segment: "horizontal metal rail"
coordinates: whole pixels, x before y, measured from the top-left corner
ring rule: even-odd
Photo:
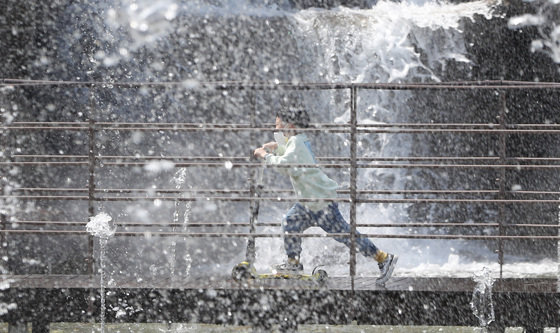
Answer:
[[[560,157],[506,157],[505,138],[517,135],[560,135],[560,124],[506,124],[503,112],[495,123],[408,123],[358,124],[357,119],[357,90],[485,90],[490,92],[512,90],[559,90],[560,83],[550,82],[488,81],[397,84],[389,83],[300,83],[274,82],[96,82],[1,79],[0,86],[12,86],[15,90],[25,87],[91,87],[91,96],[98,90],[149,88],[171,88],[189,91],[218,90],[349,90],[351,122],[344,124],[313,124],[301,132],[339,133],[350,137],[350,157],[319,157],[319,164],[293,164],[273,167],[286,168],[297,167],[351,169],[350,188],[338,190],[346,197],[319,199],[326,201],[349,203],[351,232],[335,234],[289,234],[298,237],[349,237],[354,244],[355,227],[408,229],[408,234],[361,234],[360,237],[406,239],[454,239],[499,241],[499,266],[503,265],[503,240],[560,240],[557,231],[560,226],[555,224],[508,223],[504,211],[507,204],[560,204],[560,191],[528,190],[506,190],[505,182],[506,170],[560,170]],[[42,155],[21,154],[2,157],[0,167],[25,166],[57,167],[64,166],[89,167],[88,188],[28,188],[11,189],[9,194],[0,197],[25,200],[88,200],[89,216],[93,215],[94,202],[114,201],[119,202],[171,201],[176,202],[197,201],[252,202],[258,201],[283,202],[288,201],[311,202],[320,200],[285,196],[292,190],[274,189],[265,190],[262,197],[256,198],[246,189],[140,189],[96,188],[95,170],[105,167],[146,166],[159,161],[172,162],[174,168],[198,167],[211,168],[254,168],[262,166],[247,157],[199,156],[101,156],[94,145],[98,132],[135,132],[200,133],[218,135],[277,131],[272,123],[186,123],[96,122],[92,106],[88,122],[16,122],[1,124],[0,132],[10,135],[19,131],[33,132],[40,131],[79,131],[88,134],[90,155]],[[428,135],[485,136],[499,139],[500,149],[499,156],[402,156],[398,157],[370,156],[356,157],[357,139],[369,134],[398,135]],[[500,189],[357,190],[355,178],[357,168],[366,169],[461,169],[498,170],[502,173],[495,180]],[[389,223],[356,223],[356,204],[412,204],[417,203],[440,204],[485,204],[500,207],[497,222],[427,222]],[[114,236],[155,237],[210,237],[277,238],[286,236],[280,232],[223,232],[223,228],[282,227],[280,222],[263,222],[255,224],[223,221],[213,222],[165,223],[118,222],[114,225],[121,229]],[[84,229],[85,221],[4,221],[1,235],[86,235],[92,238]],[[456,229],[454,234],[436,235],[414,233],[416,228]],[[198,228],[222,228],[214,232],[174,232],[179,227]],[[490,229],[496,235],[465,235],[460,232],[468,228],[473,230]],[[526,228],[556,235],[509,235],[522,232]],[[352,244],[350,254],[350,276],[355,276],[355,252]],[[388,195],[411,196],[402,198],[372,197]],[[501,95],[503,106],[500,111],[505,112],[505,95]],[[57,228],[82,230],[51,230]],[[151,231],[145,228],[159,228]]]
[[[400,124],[358,124],[356,130],[356,134],[429,134],[440,133],[463,134],[555,134],[560,133],[560,124],[513,124],[501,129],[498,124],[458,124],[402,123]],[[276,131],[273,124],[263,124],[264,127],[252,127],[248,124],[195,124],[179,123],[175,124],[161,123],[100,123],[95,122],[93,126],[96,131],[164,131],[211,132],[272,132]],[[90,129],[92,125],[83,123],[34,122],[14,122],[13,123],[0,126],[0,130],[54,130],[85,131]],[[346,133],[351,133],[351,129],[344,125],[327,126],[323,124],[313,124],[308,128],[297,129],[301,132]]]
[[[252,129],[251,124],[245,123],[182,123],[176,122],[172,123],[158,122],[101,122],[93,122],[94,129],[105,129],[106,127],[122,129],[140,128],[149,127],[153,129],[172,128],[188,128],[203,129],[209,131],[213,129]],[[397,128],[414,129],[423,127],[433,129],[503,129],[502,125],[498,123],[378,123],[374,124],[366,123],[359,123],[356,128]],[[88,122],[61,122],[53,121],[45,122],[37,121],[31,122],[18,121],[3,125],[8,129],[24,127],[43,129],[45,127],[49,128],[54,127],[62,129],[68,127],[78,127],[86,129],[93,125]],[[505,129],[560,129],[560,124],[550,123],[511,123],[505,125]],[[347,129],[351,126],[346,123],[310,123],[308,130],[323,129]],[[274,130],[275,123],[262,123],[263,128],[269,130]]]
[[[225,157],[213,156],[115,156],[99,155],[94,158],[99,161],[112,160],[123,161],[121,160],[142,161],[164,161],[188,163],[190,161],[203,161],[207,162],[211,161],[230,162],[237,161],[250,162],[249,157],[229,156]],[[465,157],[447,156],[429,156],[425,157],[407,156],[396,156],[394,157],[358,157],[356,162],[409,161],[444,161],[448,162],[463,161],[500,161],[500,157],[469,156]],[[48,160],[61,160],[56,162],[64,163],[79,162],[87,161],[89,157],[85,155],[27,155],[19,154],[11,156],[16,159],[25,159],[22,161],[17,161],[17,163],[26,162],[51,162]],[[508,157],[503,160],[511,163],[526,162],[560,162],[560,157]],[[334,156],[332,157],[324,156],[320,156],[315,158],[320,161],[328,161],[349,162],[350,158]],[[251,165],[260,166],[262,164],[255,163]],[[35,161],[24,161],[27,159],[32,159]],[[69,159],[76,161],[64,161]],[[44,160],[36,161],[43,158]]]
[[[114,189],[104,188],[98,188],[93,192],[98,193],[130,193],[171,194],[238,194],[247,195],[251,192],[249,190],[233,189],[134,189],[118,188]],[[384,195],[403,194],[495,194],[500,192],[497,190],[487,190],[482,189],[478,190],[357,190],[356,194],[363,194],[367,195],[376,194]],[[59,192],[82,193],[88,193],[88,188],[15,188],[11,192]],[[553,195],[560,195],[560,191],[520,191],[508,191],[508,193],[515,194],[530,194]],[[261,194],[293,193],[292,189],[262,189]],[[349,189],[341,189],[336,191],[339,194],[349,194]]]
[[[252,160],[248,157],[232,156],[140,156],[124,155],[120,156],[106,155],[99,155],[94,158],[99,161],[108,160],[148,160],[193,161],[243,161],[248,162]],[[499,160],[499,157],[471,156],[466,157],[446,156],[428,156],[424,157],[410,156],[373,157],[372,157],[357,157],[357,161],[405,161],[409,160],[420,161],[445,160],[454,161],[460,161],[483,160],[494,161]],[[59,159],[63,160],[68,159],[85,160],[90,157],[86,155],[55,155],[39,154],[35,155],[27,154],[15,154],[11,157],[19,159]],[[350,158],[337,156],[317,156],[316,160],[350,161]],[[519,157],[510,157],[509,160],[555,160],[560,161],[560,158]]]
[[[245,195],[249,193],[249,190],[226,189],[130,189],[118,188],[114,189],[102,188],[98,188],[93,192],[98,193],[123,193],[180,194],[192,193],[197,194],[238,194]],[[473,190],[357,190],[356,194],[371,195],[375,194],[384,195],[393,195],[398,194],[417,195],[422,194],[426,195],[437,194],[453,194],[457,195],[464,194],[497,194],[500,190],[471,189]],[[56,192],[85,193],[89,192],[87,188],[13,188],[11,192]],[[504,193],[515,195],[560,195],[560,191],[511,190]],[[279,193],[293,193],[292,189],[263,189],[260,194]],[[350,194],[348,189],[337,190],[337,194]],[[273,197],[278,199],[278,196]]]
[[[87,196],[53,195],[1,195],[0,199],[6,199],[10,198],[24,200],[55,200],[68,201],[91,200],[102,202],[105,201],[152,201],[156,200],[163,201],[179,201],[183,202],[190,201],[207,201],[242,202],[257,201],[290,202],[315,202],[322,201],[351,203],[353,200],[346,198],[326,198],[320,199],[310,198],[262,197],[258,198],[252,197],[216,197],[212,196],[204,197],[165,197],[161,196],[151,197],[100,197],[90,198]],[[371,199],[365,198],[358,198],[353,202],[360,203],[375,203],[379,204],[388,203],[400,203],[404,204],[417,203],[481,203],[504,204],[521,203],[560,204],[560,199],[471,199],[441,198],[402,198],[404,199],[390,198],[386,199],[380,198]]]
[[[182,194],[181,198],[190,198],[194,201],[197,200],[214,200],[214,198],[224,198],[216,195],[222,195],[226,194],[237,195],[230,198],[245,198],[250,194],[250,190],[236,190],[204,189],[200,190],[192,189],[183,190],[179,189],[96,189],[93,193],[100,194],[148,194],[152,195],[148,199],[144,196],[124,197],[108,197],[111,198],[125,198],[128,202],[134,198],[140,200],[156,200],[160,198],[170,200],[167,196],[152,196],[163,194]],[[425,196],[438,195],[471,196],[488,195],[495,195],[501,192],[497,190],[484,190],[479,190],[357,190],[358,200],[363,196],[374,195],[412,195],[417,196],[421,195]],[[45,198],[51,196],[56,200],[63,196],[67,200],[68,196],[77,200],[85,200],[85,195],[89,196],[88,189],[48,188],[18,188],[12,189],[12,193],[40,193],[40,195],[22,195],[14,194],[3,197],[34,198]],[[263,199],[278,201],[292,200],[294,198],[285,197],[285,194],[290,194],[294,191],[286,189],[271,189],[267,190],[263,190],[261,194]],[[503,192],[515,196],[552,196],[557,199],[560,195],[560,191],[546,191],[516,190]],[[337,190],[337,194],[346,195],[350,194],[348,189]],[[42,193],[58,193],[55,195],[46,195]],[[97,196],[98,199],[107,198],[102,196]],[[179,197],[171,197],[174,199]],[[284,196],[277,196],[281,194]]]
[[[399,164],[395,163],[381,164],[362,164],[356,164],[356,168],[367,169],[372,169],[379,168],[383,169],[398,168],[408,169],[413,168],[423,168],[434,169],[456,168],[493,169],[560,169],[560,164],[439,164],[419,163]],[[233,162],[226,167],[224,163],[210,162],[197,162],[187,163],[179,162],[172,165],[177,168],[188,167],[214,167],[231,169],[232,168],[249,168],[262,167],[262,164]],[[0,162],[0,166],[88,166],[90,162],[84,161],[64,161],[60,162],[56,161],[35,161],[21,162],[15,161],[13,162]],[[265,165],[266,168],[323,168],[346,169],[351,168],[351,163],[319,163],[317,164],[293,164],[271,165]],[[104,162],[103,165],[108,166],[145,166],[150,165],[150,162],[134,162]]]
[[[396,239],[454,239],[477,240],[517,240],[521,239],[532,240],[560,240],[560,235],[537,235],[533,236],[519,235],[452,235],[406,234],[377,234],[363,233],[354,237],[369,238],[375,238],[379,239],[383,238]],[[226,232],[212,233],[201,233],[169,232],[142,231],[136,232],[124,231],[126,232],[115,232],[114,237],[122,236],[147,237],[178,237],[199,238],[203,237],[222,238],[246,238],[250,237],[261,238],[280,238],[285,237],[285,234],[273,233],[230,233]],[[74,230],[0,230],[0,234],[23,234],[27,235],[32,234],[61,235],[82,235],[87,236],[91,235],[86,231]],[[311,238],[338,238],[351,237],[350,233],[328,233],[323,234],[301,233],[290,233],[289,235],[294,237]]]
[[[560,83],[550,82],[528,82],[497,80],[429,83],[304,83],[282,82],[278,81],[266,82],[232,81],[197,81],[193,80],[181,81],[153,82],[124,82],[120,81],[112,82],[90,81],[67,81],[37,80],[2,78],[0,82],[0,86],[11,86],[15,87],[28,86],[60,86],[83,87],[94,87],[98,89],[135,88],[145,87],[158,88],[165,88],[172,87],[195,91],[200,90],[316,90],[335,90],[356,88],[361,89],[396,90],[436,90],[443,89],[447,90],[496,89],[504,90],[511,89],[520,90],[535,89],[560,89]]]
[[[448,223],[444,222],[434,223],[420,223],[413,222],[409,223],[357,223],[356,227],[393,228],[424,228],[428,227],[433,228],[454,228],[458,227],[471,228],[494,228],[499,227],[499,223],[474,223],[470,222],[458,223]],[[160,222],[156,223],[128,222],[118,222],[113,225],[126,228],[129,227],[158,227],[162,228],[169,227],[247,227],[251,224],[245,222],[202,222],[176,223]],[[27,226],[31,225],[44,226],[84,226],[89,222],[77,221],[11,221],[12,228],[19,226]],[[504,225],[505,228],[527,228],[560,229],[560,225],[552,224],[529,224],[525,223],[521,224],[517,223]],[[279,222],[260,222],[255,225],[258,227],[280,227],[283,225]]]
[[[448,156],[417,157],[411,156],[409,157],[363,157],[357,158],[357,168],[414,168],[418,167],[427,168],[558,168],[560,164],[541,164],[543,163],[560,162],[560,157],[509,157],[502,160],[498,157],[484,157],[480,156],[458,157]],[[226,162],[228,168],[243,168],[262,167],[261,163],[250,162],[249,158],[236,156],[221,157],[217,156],[196,156],[192,157],[184,156],[102,156],[94,156],[102,165],[121,166],[142,166],[149,165],[155,162],[172,162],[174,167],[226,167]],[[82,155],[13,155],[13,161],[1,161],[0,165],[10,166],[17,165],[63,165],[74,166],[87,165],[91,163],[88,156]],[[321,156],[316,159],[320,161],[333,161],[329,163],[305,164],[266,165],[270,168],[316,167],[333,168],[349,168],[352,163],[335,163],[339,162],[350,162],[350,158]],[[447,163],[401,163],[404,162],[426,162],[439,161]],[[476,163],[456,163],[460,162],[478,162],[483,160],[484,164]],[[498,165],[490,162],[503,162]],[[539,164],[526,164],[530,162]],[[392,162],[390,163],[378,163],[380,162]]]

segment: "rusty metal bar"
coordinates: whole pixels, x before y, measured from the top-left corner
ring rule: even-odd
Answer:
[[[148,164],[150,160],[189,163],[188,161],[204,161],[204,163],[215,163],[212,165],[221,166],[221,164],[213,161],[227,162],[240,161],[245,163],[237,163],[242,166],[249,165],[253,165],[248,158],[232,156],[230,157],[198,156],[194,157],[178,156],[170,156],[166,157],[156,156],[95,156],[99,160],[131,160],[134,162],[121,162],[127,165],[133,163]],[[3,162],[4,165],[17,164],[46,164],[50,163],[64,165],[85,165],[88,158],[87,154],[79,156],[75,155],[14,155],[13,157],[19,159],[45,159],[47,160],[21,161],[10,163]],[[414,157],[359,157],[355,160],[359,162],[375,162],[388,161],[392,162],[401,161],[445,161],[449,162],[460,161],[501,161],[499,157]],[[503,161],[512,163],[525,162],[560,162],[560,158],[517,157],[506,157]],[[335,161],[350,162],[349,158],[333,156],[335,157],[317,157],[317,160],[328,161]],[[347,164],[326,163],[326,165],[346,167]],[[423,163],[424,164],[406,164],[409,165],[432,165]],[[382,166],[386,164],[368,164],[371,165]],[[75,161],[63,161],[71,158]],[[525,165],[511,164],[517,167]],[[358,164],[358,166],[369,165],[367,164]],[[47,161],[51,159],[62,161]],[[145,160],[146,162],[140,162],[137,160]],[[194,162],[193,166],[201,162]],[[477,166],[480,164],[466,164]],[[492,166],[494,164],[482,164]],[[112,162],[113,166],[116,163]],[[393,163],[392,165],[399,165]]]
[[[95,156],[99,160],[144,160],[148,161],[152,160],[179,161],[236,161],[250,162],[249,157],[230,156],[153,156]],[[393,156],[389,157],[357,157],[357,162],[396,161],[488,161],[499,161],[501,157],[483,156],[468,156],[464,157],[450,156],[428,156],[424,157],[414,156]],[[21,155],[12,155],[13,158],[24,159],[76,159],[70,162],[78,162],[89,159],[87,155]],[[535,161],[548,162],[552,161],[559,162],[560,157],[506,157],[505,161],[515,162],[526,161]],[[317,160],[331,161],[331,160],[348,162],[351,158],[335,156],[318,156]]]
[[[167,122],[103,122],[101,121],[96,123],[101,130],[109,128],[114,129],[126,129],[145,128],[160,129],[165,128],[182,129],[180,128],[209,130],[216,129],[235,129],[250,130],[258,127],[251,127],[251,123],[195,123],[175,122],[171,123]],[[78,127],[86,129],[89,123],[85,122],[59,122],[55,121],[45,122],[30,122],[16,121],[3,126],[10,128],[31,127],[29,128],[40,127],[56,127],[62,129],[69,127],[73,128]],[[349,127],[345,124],[317,123],[313,123],[309,125],[309,129],[340,128]],[[274,123],[261,123],[269,130],[274,127]],[[482,126],[488,126],[492,124],[479,124]],[[427,123],[430,125],[433,123]],[[383,127],[385,124],[381,124]]]
[[[501,105],[498,116],[500,125],[500,128],[507,128],[506,111],[507,106],[506,103],[506,91],[501,91],[500,95],[501,101]],[[506,193],[505,189],[506,179],[506,168],[501,168],[498,182],[499,184],[499,193],[498,198],[502,200],[506,200]],[[504,163],[507,155],[506,133],[502,133],[499,137],[500,161],[502,165]],[[500,203],[498,209],[499,215],[498,219],[499,225],[499,234],[500,236],[504,235],[504,230],[503,226],[505,223],[505,207],[504,203]],[[504,252],[503,240],[498,240],[498,261],[500,268],[500,278],[504,277],[503,276]]]
[[[114,159],[119,160],[125,159],[130,160],[187,160],[196,161],[200,160],[207,161],[229,161],[236,160],[249,162],[250,161],[249,157],[229,156],[231,157],[209,156],[139,156],[101,156],[103,155],[95,157],[99,160],[110,160]],[[20,155],[12,155],[16,158],[27,158],[68,159],[87,160],[88,156],[86,155],[26,155],[22,154]]]
[[[182,127],[210,129],[233,128],[252,129],[250,123],[201,123],[161,122],[107,122],[99,121],[95,123],[100,129],[104,129],[104,127],[119,127],[128,128],[152,126],[158,129],[162,126],[167,128],[168,127],[178,128]],[[53,125],[74,127],[79,126],[86,128],[89,122],[62,122],[54,121],[44,122],[38,121],[34,122],[24,121],[16,121],[4,126],[10,127],[29,126],[49,126]],[[310,129],[317,128],[345,128],[349,126],[346,124],[320,123],[312,123],[308,125]],[[471,125],[467,123],[463,124],[459,123],[443,123],[440,125],[455,125],[459,126],[464,125]],[[269,129],[275,125],[274,123],[269,123],[263,122],[262,125]],[[480,124],[473,124],[491,128],[493,124],[482,123]],[[390,124],[379,124],[380,127],[387,126],[393,126]],[[426,123],[427,126],[434,125],[434,123]],[[410,126],[414,126],[422,123],[415,123]],[[553,124],[544,124],[548,126]],[[369,124],[363,125],[368,126]]]
[[[411,222],[409,223],[357,223],[355,227],[365,227],[384,228],[388,227],[401,228],[423,228],[428,227],[432,228],[439,227],[446,228],[450,227],[475,228],[499,228],[499,223],[446,222]],[[24,221],[13,221],[16,226],[20,225],[25,226],[33,225],[44,226],[85,226],[88,222],[78,221],[35,221],[28,220]],[[185,226],[181,223],[157,222],[148,223],[137,222],[119,222],[114,225],[121,227],[174,227]],[[188,227],[246,227],[250,224],[246,222],[189,222]],[[560,225],[554,224],[530,224],[525,223],[521,224],[511,224],[503,225],[504,228],[531,228],[554,229],[560,229]],[[281,222],[261,222],[256,224],[256,227],[281,227]],[[13,226],[12,230],[17,230]]]
[[[106,122],[100,121],[96,123],[100,130],[109,128],[114,129],[128,129],[143,128],[160,129],[164,128],[181,129],[181,128],[210,130],[215,129],[239,129],[243,130],[260,129],[274,130],[274,123],[263,122],[261,128],[255,127],[251,127],[251,123],[184,123],[178,122],[174,123],[162,122]],[[414,123],[395,123],[357,123],[358,129],[379,128],[415,129],[424,127],[428,129],[481,129],[502,130],[499,123],[422,123],[418,122]],[[6,128],[49,128],[53,127],[61,129],[70,128],[78,128],[87,129],[88,122],[33,121],[15,121],[8,124],[2,124]],[[510,123],[504,129],[560,129],[560,124],[556,123]],[[347,129],[348,133],[351,126],[347,123],[311,123],[307,130],[340,129]]]
[[[246,127],[246,128],[237,127],[225,128],[205,128],[200,126],[194,127],[160,127],[105,127],[99,129],[107,131],[111,130],[118,131],[173,131],[180,132],[178,131],[187,132],[226,132],[274,132],[273,128]],[[9,130],[70,130],[75,131],[86,130],[88,127],[76,126],[16,126],[11,125],[7,126],[0,126],[0,129]],[[315,132],[338,133],[349,133],[349,131],[345,129],[313,128],[307,128],[305,129],[301,129],[302,132]]]
[[[207,130],[218,129],[239,129],[248,130],[261,128],[252,128],[250,123],[175,123],[155,122],[151,123],[143,122],[96,122],[96,125],[101,129],[108,127],[123,129],[133,129],[136,127],[153,127],[153,129],[170,128],[179,128],[183,127],[190,128],[198,128]],[[358,123],[357,125],[360,129],[375,128],[397,128],[414,129],[420,127],[425,127],[429,129],[485,129],[500,130],[500,123],[378,123],[374,124],[366,123]],[[69,127],[79,127],[85,130],[88,128],[88,122],[59,122],[55,121],[45,122],[38,121],[34,122],[20,122],[17,121],[2,125],[6,128],[19,128],[22,126],[33,128],[38,127],[54,127],[62,129]],[[526,128],[541,129],[560,129],[560,124],[556,123],[511,123],[506,125],[506,129],[522,129]],[[315,129],[336,128],[342,129],[347,128],[349,133],[350,124],[346,123],[335,124],[329,123],[311,123],[308,128],[311,130]],[[264,129],[273,130],[275,123],[262,123]]]
[[[184,161],[231,161],[236,160],[248,162],[251,160],[247,157],[231,156],[229,157],[225,156],[131,156],[133,155],[126,156],[97,156],[97,159],[102,160],[161,160]],[[410,160],[417,161],[447,160],[452,161],[471,161],[475,160],[490,161],[494,161],[499,160],[499,157],[459,157],[451,156],[447,157],[443,156],[433,157],[416,157],[412,156],[406,157],[398,157],[357,157],[357,161],[367,161],[371,162],[376,161],[406,161]],[[66,159],[87,160],[88,155],[31,155],[22,154],[18,155],[13,155],[14,158],[23,159]],[[507,159],[511,160],[560,161],[560,158],[552,158],[518,157]],[[317,160],[351,161],[348,157],[328,156],[318,156]]]
[[[113,189],[105,188],[96,188],[95,193],[159,193],[171,194],[190,193],[217,194],[248,194],[250,190],[222,189],[149,189],[117,188]],[[383,195],[406,194],[452,194],[456,195],[463,194],[498,194],[499,190],[472,189],[474,190],[358,190],[355,192],[359,195],[379,194]],[[14,192],[69,192],[74,193],[78,192],[83,193],[89,190],[86,188],[19,188],[11,190]],[[560,195],[560,191],[544,191],[520,190],[518,191],[505,191],[506,194],[527,195]],[[294,190],[288,189],[272,188],[274,189],[263,189],[262,194],[273,193],[292,193]],[[350,194],[350,189],[341,189],[336,192],[342,194]]]
[[[560,84],[555,82],[545,82],[505,81],[473,81],[429,83],[304,83],[280,82],[276,81],[270,82],[224,81],[198,81],[187,84],[183,81],[153,82],[121,82],[83,81],[67,81],[35,80],[4,78],[0,80],[0,86],[52,86],[95,87],[101,89],[130,88],[148,87],[155,88],[165,88],[174,87],[186,90],[281,90],[325,90],[358,88],[363,89],[396,90],[435,90],[439,89],[452,90],[491,89],[560,89]]]
[[[89,165],[88,162],[53,162],[44,161],[40,162],[0,162],[0,166],[10,166],[37,165],[46,165],[44,166],[51,165],[55,166],[58,165],[67,166],[78,165],[85,166]]]
[[[113,194],[116,193],[145,193],[168,194],[194,193],[199,194],[235,194],[250,195],[250,190],[220,189],[130,189],[118,189],[96,188],[94,192],[99,193]],[[428,194],[452,194],[456,195],[479,194],[498,194],[499,190],[357,190],[356,195],[370,195],[375,194],[384,195],[407,194],[427,195]],[[19,188],[12,191],[15,192],[54,192],[83,193],[89,189],[71,188]],[[560,192],[546,191],[508,191],[505,193],[524,194],[555,195],[560,195]],[[261,194],[266,194],[293,193],[292,189],[263,189]],[[339,194],[350,194],[350,189],[341,189],[336,191]]]
[[[465,134],[499,134],[503,133],[516,134],[556,134],[560,133],[560,129],[552,129],[548,128],[540,129],[514,129],[506,128],[502,129],[498,128],[491,129],[453,128],[398,128],[380,128],[378,129],[364,128],[359,124],[356,133],[363,134],[421,134],[428,133],[432,134],[436,133]],[[162,131],[205,132],[273,132],[275,129],[266,127],[261,128],[257,127],[253,128],[249,127],[243,128],[238,127],[224,128],[206,128],[200,126],[196,127],[116,127],[112,128],[110,127],[100,128],[100,130],[131,131]],[[27,126],[5,125],[0,127],[3,130],[67,130],[76,131],[87,130],[87,126]],[[349,129],[313,128],[300,129],[301,132],[342,133],[350,133]]]
[[[95,97],[95,92],[94,87],[90,87],[89,92],[88,125],[88,214],[89,218],[93,217],[95,212],[94,208],[95,202],[95,170],[96,164],[95,155],[96,151],[95,146]],[[87,264],[87,273],[93,278],[95,271],[94,240],[94,236],[88,233],[87,244],[87,255],[85,259]],[[93,290],[91,290],[88,302],[88,315],[93,322],[94,302]]]
[[[338,198],[326,198],[322,200],[309,198],[292,198],[262,197],[258,198],[244,197],[193,197],[189,198],[183,197],[95,197],[94,201],[152,201],[156,200],[165,201],[172,201],[176,200],[181,201],[217,201],[246,202],[251,200],[270,201],[282,202],[289,201],[293,202],[298,201],[303,202],[326,201],[350,203],[352,199]],[[395,203],[491,203],[495,204],[504,203],[504,204],[513,203],[519,204],[524,203],[555,204],[560,204],[560,199],[465,199],[443,198],[408,198],[404,199],[392,198],[383,199],[379,198],[371,199],[361,199],[357,198],[355,203],[376,203],[380,204]],[[7,196],[0,196],[0,198],[15,198],[23,200],[89,200],[89,196],[72,196],[38,195],[34,196],[28,195],[9,195]]]
[[[0,236],[0,260],[4,262],[8,271],[10,270],[10,259],[9,252],[8,239],[7,234],[1,233]],[[0,213],[0,231],[4,231],[8,230],[8,219],[7,215],[1,212]]]
[[[371,238],[404,239],[448,239],[483,240],[516,240],[520,239],[533,240],[560,240],[560,235],[531,236],[517,235],[506,235],[502,236],[494,235],[461,235],[463,234],[451,235],[406,234],[375,234],[363,233],[356,237]],[[284,235],[277,233],[256,233],[252,234],[248,233],[212,233],[156,232],[144,231],[134,232],[126,231],[124,232],[116,232],[114,237],[123,236],[164,237],[189,237],[193,238],[198,237],[227,238],[239,237],[246,238],[250,237],[263,238],[280,238]],[[57,235],[69,235],[86,236],[90,234],[83,230],[0,230],[0,233],[9,234],[34,234]],[[351,233],[332,233],[322,234],[294,233],[293,236],[307,238],[337,238],[350,237]]]
[[[97,156],[97,160],[160,160],[183,161],[237,161],[249,162],[251,160],[247,157],[231,156],[159,156]],[[436,160],[461,161],[494,161],[499,160],[499,157],[459,157],[451,156],[447,157],[443,156],[433,157],[416,157],[412,156],[406,157],[395,157],[357,157],[357,162],[364,161],[372,162],[377,161],[432,161]],[[22,154],[13,156],[14,158],[23,159],[74,159],[78,161],[83,160],[87,160],[88,155],[29,155]],[[560,158],[550,158],[519,157],[507,159],[513,161],[524,161],[528,160],[543,161],[560,161]],[[333,160],[349,162],[351,158],[334,156],[320,156],[315,159],[329,161]]]
[[[260,196],[260,190],[261,190],[258,178],[259,169],[251,169],[249,181],[249,234],[254,235],[256,232],[256,225],[258,218],[260,201],[258,200]],[[253,265],[256,258],[256,241],[255,237],[249,237],[247,240],[246,257],[246,261]],[[251,128],[257,128],[256,117],[256,97],[254,94],[252,103],[250,110],[250,118]],[[250,139],[252,143],[256,144],[255,132],[250,132]],[[254,159],[252,150],[250,150],[248,158]]]
[[[91,96],[90,97],[90,115],[88,133],[88,144],[89,142],[88,151],[88,214],[90,218],[94,216],[95,188],[95,123],[93,117],[94,108],[93,103],[93,92],[90,92]],[[88,249],[86,261],[88,269],[87,273],[91,275],[94,273],[94,239],[91,234],[88,238]]]
[[[351,129],[350,140],[350,274],[352,291],[354,291],[355,278],[356,272],[356,233],[357,189],[357,135],[356,131],[357,127],[357,89],[353,86],[350,90],[350,125]]]
[[[456,168],[489,169],[550,169],[560,169],[560,164],[445,164],[421,163],[399,164],[395,163],[373,164],[363,164],[356,164],[356,168],[376,169],[407,168],[421,168],[438,169],[447,168],[451,169]],[[266,168],[288,168],[301,167],[309,168],[313,167],[339,169],[352,167],[350,163],[320,163],[318,164],[295,164],[267,165]],[[32,162],[0,162],[0,166],[30,165],[43,166],[68,166],[72,165],[83,166],[89,165],[89,162],[60,162],[34,161]],[[184,163],[174,163],[174,168],[193,167],[212,167],[225,168],[224,163],[210,162],[202,162]],[[104,165],[111,166],[142,166],[149,165],[151,162],[105,162]],[[228,167],[233,168],[255,168],[261,164],[232,162]]]

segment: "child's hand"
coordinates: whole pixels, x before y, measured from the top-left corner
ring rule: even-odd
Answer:
[[[261,147],[268,151],[273,151],[277,149],[278,148],[278,144],[275,142],[268,142],[270,143],[266,143]]]
[[[260,158],[264,158],[267,153],[267,151],[262,147],[260,148],[255,149],[254,154],[255,157]]]

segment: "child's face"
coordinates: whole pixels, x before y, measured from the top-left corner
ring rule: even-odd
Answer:
[[[275,128],[281,130],[286,137],[291,137],[289,136],[293,135],[293,131],[288,130],[294,128],[294,125],[289,123],[284,122],[281,118],[277,117],[276,116],[275,127]]]
[[[277,129],[284,129],[285,127],[285,125],[281,118],[277,117],[276,116],[275,127]]]

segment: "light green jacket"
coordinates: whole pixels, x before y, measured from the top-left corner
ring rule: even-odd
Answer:
[[[336,191],[338,184],[327,176],[321,169],[313,167],[299,167],[285,167],[276,169],[280,172],[289,176],[297,198],[318,199],[324,198],[329,199],[336,198]],[[265,158],[267,164],[271,165],[294,164],[302,164],[311,165],[316,163],[307,138],[305,134],[298,134],[289,138],[285,145],[279,145],[274,154],[267,154]],[[329,200],[323,201],[308,201],[300,203],[313,211],[318,211],[327,207]]]

